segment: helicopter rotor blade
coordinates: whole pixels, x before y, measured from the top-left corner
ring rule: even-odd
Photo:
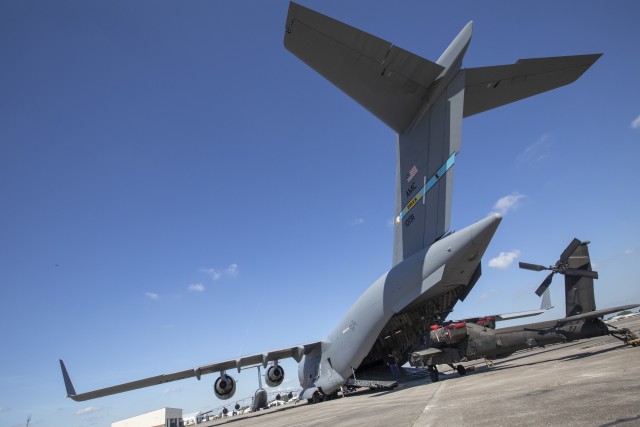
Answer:
[[[570,257],[582,242],[575,238],[572,241],[566,248],[562,253],[559,260],[557,261],[556,265],[562,264],[566,262],[567,262]]]
[[[542,296],[542,295],[547,288],[548,288],[552,281],[553,276],[556,272],[551,272],[544,280],[535,292],[537,296]]]
[[[597,279],[598,277],[598,272],[596,271],[583,270],[579,269],[566,268],[560,273],[571,276],[584,277],[588,278]]]
[[[536,271],[540,271],[547,270],[550,268],[540,265],[536,264],[532,264],[523,262],[519,262],[519,268],[531,270]]]

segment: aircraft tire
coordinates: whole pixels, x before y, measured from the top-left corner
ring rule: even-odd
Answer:
[[[430,378],[433,383],[438,382],[439,378],[439,376],[438,371],[434,370],[431,370],[430,373]]]
[[[462,376],[465,375],[466,375],[467,372],[465,367],[462,365],[458,365],[456,368],[457,373]]]

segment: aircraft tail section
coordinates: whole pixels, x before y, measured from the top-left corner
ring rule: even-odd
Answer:
[[[286,24],[285,47],[398,133],[397,153],[395,231],[393,265],[431,244],[448,231],[455,155],[460,149],[462,119],[464,104],[464,72],[458,72],[471,37],[472,23],[467,24],[436,63],[420,57],[377,37],[294,3],[290,3]]]
[[[461,146],[462,118],[568,84],[577,79],[600,55],[587,55],[519,60],[516,64],[476,68],[461,69],[462,61],[471,39],[473,23],[469,21],[437,61],[433,62],[395,46],[389,42],[297,4],[291,1],[285,25],[284,45],[291,52],[360,104],[397,133],[396,188],[393,266],[428,246],[449,232],[454,163]]]
[[[568,317],[596,310],[596,306],[594,292],[594,279],[590,277],[585,277],[565,275],[566,316]],[[588,247],[588,242],[582,242],[575,250],[568,260],[568,268],[579,270],[593,271],[591,265]]]
[[[420,250],[429,246],[449,231],[454,169],[455,159],[461,148],[462,121],[465,102],[465,70],[461,70],[462,60],[466,52],[472,36],[473,22],[468,22],[436,62],[444,68],[438,80],[430,87],[421,109],[408,128],[399,133],[397,144],[396,183],[396,211],[394,235],[393,266]]]

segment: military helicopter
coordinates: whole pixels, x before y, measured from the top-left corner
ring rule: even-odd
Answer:
[[[520,268],[536,271],[551,270],[536,291],[537,295],[541,296],[547,291],[555,274],[563,274],[565,279],[566,318],[503,328],[495,329],[495,317],[468,319],[432,326],[424,348],[412,353],[410,362],[412,366],[427,367],[433,382],[438,381],[439,377],[437,366],[446,364],[457,370],[458,374],[465,375],[467,370],[462,364],[454,368],[454,364],[483,358],[489,361],[506,357],[517,351],[534,347],[605,335],[614,336],[627,344],[638,345],[637,337],[629,329],[613,327],[604,323],[601,319],[604,315],[636,307],[640,304],[633,304],[605,309],[596,310],[593,283],[593,279],[598,279],[598,273],[592,270],[588,249],[588,241],[583,242],[574,238],[554,265],[547,267],[537,264],[519,263]]]

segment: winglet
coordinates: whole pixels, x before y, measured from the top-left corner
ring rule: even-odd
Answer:
[[[68,397],[74,398],[72,397],[76,395],[76,393],[69,375],[67,371],[63,361],[60,358],[60,364],[65,385],[67,394],[67,398]]]

